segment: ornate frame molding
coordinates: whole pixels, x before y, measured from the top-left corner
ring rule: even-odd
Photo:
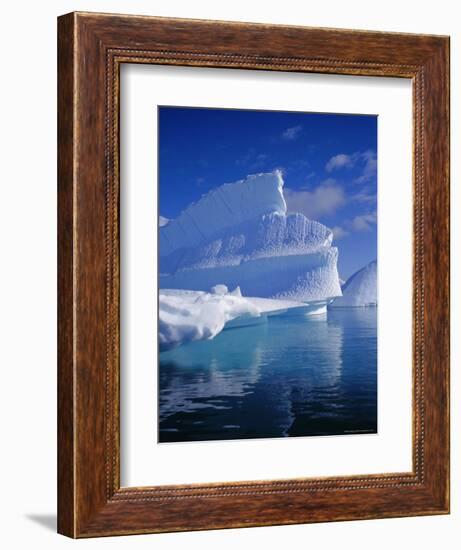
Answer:
[[[59,17],[59,161],[58,165],[59,271],[59,532],[74,537],[384,517],[447,513],[449,497],[449,331],[449,128],[448,39],[444,37],[127,16],[75,13]],[[137,488],[120,488],[119,395],[119,64],[138,63],[218,67],[412,78],[413,84],[414,130],[413,409],[413,471],[380,475]]]

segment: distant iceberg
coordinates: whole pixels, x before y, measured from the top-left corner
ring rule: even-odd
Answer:
[[[343,296],[334,300],[330,307],[334,308],[345,307],[362,307],[377,306],[377,261],[374,260],[351,276],[342,287]]]
[[[234,183],[221,185],[202,197],[198,202],[192,204],[177,218],[160,227],[160,289],[206,290],[219,283],[232,289],[239,286],[243,295],[247,296],[308,302],[328,302],[341,295],[337,266],[338,251],[332,244],[333,235],[330,229],[297,213],[287,214],[287,208],[283,194],[283,180],[280,170],[270,173],[253,175]]]

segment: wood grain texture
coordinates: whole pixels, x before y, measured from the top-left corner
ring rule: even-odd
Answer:
[[[58,448],[59,470],[58,531],[76,537],[326,521],[447,513],[449,508],[449,43],[446,37],[112,15],[75,13],[59,17],[58,215],[59,219],[59,375]],[[412,78],[414,94],[414,208],[413,467],[411,472],[378,475],[315,479],[310,478],[252,482],[131,488],[120,488],[119,475],[119,264],[119,65],[125,62],[399,77]]]
[[[74,482],[75,464],[73,455],[74,443],[74,385],[73,370],[74,366],[73,349],[73,307],[74,303],[73,272],[74,265],[73,260],[74,245],[73,232],[73,195],[74,123],[73,119],[74,83],[73,59],[74,53],[74,18],[70,16],[58,20],[58,133],[57,137],[59,150],[57,171],[58,179],[58,360],[58,440],[57,444],[58,456],[58,531],[72,536],[76,534],[74,528],[75,509],[74,504]]]

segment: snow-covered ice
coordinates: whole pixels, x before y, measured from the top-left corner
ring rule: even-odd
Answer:
[[[280,172],[276,171],[272,173],[249,176],[245,179],[231,184],[224,184],[217,187],[205,195],[197,202],[192,204],[181,213],[179,217],[167,225],[160,233],[160,251],[162,256],[167,256],[179,249],[198,246],[206,244],[213,235],[226,228],[239,225],[244,222],[269,212],[284,214],[286,210],[286,204],[282,194],[283,180]]]
[[[243,295],[304,302],[317,301],[329,302],[333,298],[342,295],[337,271],[338,249],[331,246],[333,237],[331,230],[299,213],[288,213],[283,193],[283,179],[279,170],[271,173],[253,175],[235,183],[220,185],[183,211],[179,217],[160,227],[160,287],[171,289],[206,290],[219,283],[230,288],[239,286]]]
[[[161,290],[159,294],[159,349],[163,351],[190,341],[212,339],[223,330],[226,325],[237,326],[231,322],[235,320],[239,326],[257,319],[263,320],[267,315],[285,312],[290,309],[306,310],[306,304],[299,302],[242,297],[239,288],[229,292],[225,285],[215,285],[210,292],[167,289]]]
[[[377,262],[375,259],[350,277],[342,287],[343,296],[334,300],[330,307],[356,307],[377,306]]]

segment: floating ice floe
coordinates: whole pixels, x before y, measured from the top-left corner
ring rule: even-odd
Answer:
[[[159,350],[164,351],[191,341],[212,339],[225,328],[246,326],[266,321],[269,316],[289,313],[310,314],[320,313],[321,307],[293,301],[242,297],[239,287],[230,292],[225,285],[215,285],[210,292],[167,289],[161,290],[159,294]]]

